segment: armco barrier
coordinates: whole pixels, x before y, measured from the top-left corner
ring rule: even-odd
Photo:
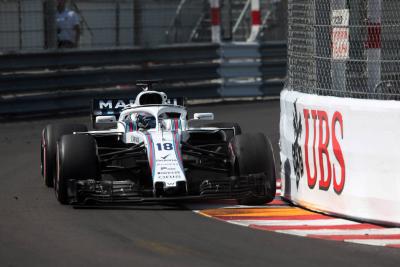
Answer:
[[[197,44],[195,45],[178,45],[160,46],[153,48],[129,47],[131,48],[98,49],[66,50],[51,50],[46,52],[36,53],[24,52],[4,54],[0,56],[0,72],[12,72],[26,70],[57,69],[68,68],[78,68],[82,66],[90,66],[94,67],[134,65],[146,64],[150,62],[164,63],[175,62],[193,62],[213,60],[219,58],[218,50],[219,44]]]
[[[233,44],[193,44],[164,46],[153,48],[129,48],[94,50],[73,50],[51,51],[36,53],[25,53],[0,55],[0,116],[9,116],[30,113],[45,113],[57,111],[77,111],[88,110],[89,106],[87,100],[96,96],[114,96],[138,93],[133,86],[136,80],[149,79],[160,79],[164,81],[163,88],[170,96],[185,96],[189,98],[218,98],[222,97],[278,95],[283,86],[286,62],[284,58],[286,47],[284,43],[276,44],[262,44],[237,43]],[[279,61],[268,58],[271,69],[263,65],[261,55],[270,48],[272,54],[276,54],[282,57]],[[271,73],[263,76],[263,71]]]
[[[260,91],[261,79],[262,75],[260,71],[261,61],[260,62],[259,43],[228,43],[222,45],[220,50],[221,60],[221,65],[219,71],[222,81],[221,88],[219,91],[222,97],[230,97],[247,96],[262,96],[262,92]]]
[[[287,63],[287,49],[282,49],[282,47],[286,47],[286,43],[279,42],[275,41],[275,42],[260,43],[260,58],[261,64],[260,69],[262,84],[261,82],[260,90],[264,96],[274,96],[279,95],[282,89],[282,82],[286,75]]]
[[[400,225],[400,137],[400,127],[398,123],[400,119],[400,102],[396,101],[367,100],[319,96],[284,90],[281,94],[281,107],[280,138],[282,167],[281,171],[282,179],[282,195],[297,204],[315,210],[333,214],[342,215],[360,220]]]
[[[188,65],[184,64],[180,65],[159,65],[146,67],[126,66],[123,68],[118,68],[86,70],[67,70],[51,72],[43,72],[32,74],[15,74],[7,76],[1,76],[0,81],[1,85],[0,92],[5,93],[12,93],[16,92],[20,93],[39,92],[61,89],[66,89],[70,90],[100,87],[104,87],[129,84],[134,84],[136,80],[145,79],[161,79],[169,83],[178,82],[186,82],[205,81],[219,78],[218,71],[219,63],[196,63]]]

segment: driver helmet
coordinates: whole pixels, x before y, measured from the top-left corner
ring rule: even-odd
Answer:
[[[138,128],[144,129],[148,129],[155,128],[156,126],[156,121],[155,117],[149,114],[138,114],[136,119]]]

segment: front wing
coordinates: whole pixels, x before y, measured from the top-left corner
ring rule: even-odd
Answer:
[[[121,203],[131,204],[147,202],[179,202],[193,200],[218,199],[239,199],[250,195],[259,190],[260,186],[262,187],[265,180],[265,173],[253,174],[245,176],[235,176],[224,178],[203,180],[200,186],[198,194],[185,194],[165,196],[159,196],[155,197],[152,191],[145,191],[140,189],[132,181],[106,181],[84,180],[70,180],[68,191],[70,198],[70,203],[76,205],[83,205],[107,203]]]

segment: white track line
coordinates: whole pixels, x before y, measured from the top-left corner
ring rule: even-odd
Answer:
[[[270,208],[277,209],[284,209],[289,207],[284,204],[276,204],[278,205],[270,204],[266,204],[269,206],[256,206],[242,205],[238,205],[226,207],[224,208],[239,209],[259,209],[261,210]]]
[[[400,240],[398,239],[349,239],[347,240],[343,240],[346,242],[356,243],[361,244],[378,246],[397,245],[399,244],[400,246]]]
[[[190,209],[194,212],[197,213],[203,211],[201,210],[216,209],[222,209],[239,208],[235,206],[226,206],[226,204],[187,204],[186,207]]]
[[[356,222],[350,221],[342,219],[323,219],[321,220],[227,220],[227,222],[239,225],[247,226],[251,225],[258,226],[323,226],[342,225],[359,224]]]
[[[320,235],[318,236],[324,235],[328,236],[339,235],[344,235],[342,236],[349,235],[389,235],[400,234],[400,228],[385,228],[381,229],[373,229],[351,230],[333,230],[329,229],[307,230],[277,230],[276,232],[295,235],[301,236],[316,235]]]

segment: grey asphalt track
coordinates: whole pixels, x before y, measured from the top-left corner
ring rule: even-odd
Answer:
[[[229,224],[197,215],[181,206],[137,206],[121,209],[75,209],[70,206],[62,206],[58,204],[51,189],[45,188],[41,180],[39,164],[40,158],[40,131],[47,123],[60,120],[49,119],[27,122],[5,123],[0,124],[0,266],[206,266],[364,266],[400,266],[400,250],[320,240],[315,240],[256,230]],[[266,102],[240,103],[192,107],[191,112],[214,111],[218,121],[236,121],[241,124],[243,131],[261,131],[271,138],[276,150],[279,132],[279,101]],[[88,121],[87,117],[65,118],[60,121]]]

